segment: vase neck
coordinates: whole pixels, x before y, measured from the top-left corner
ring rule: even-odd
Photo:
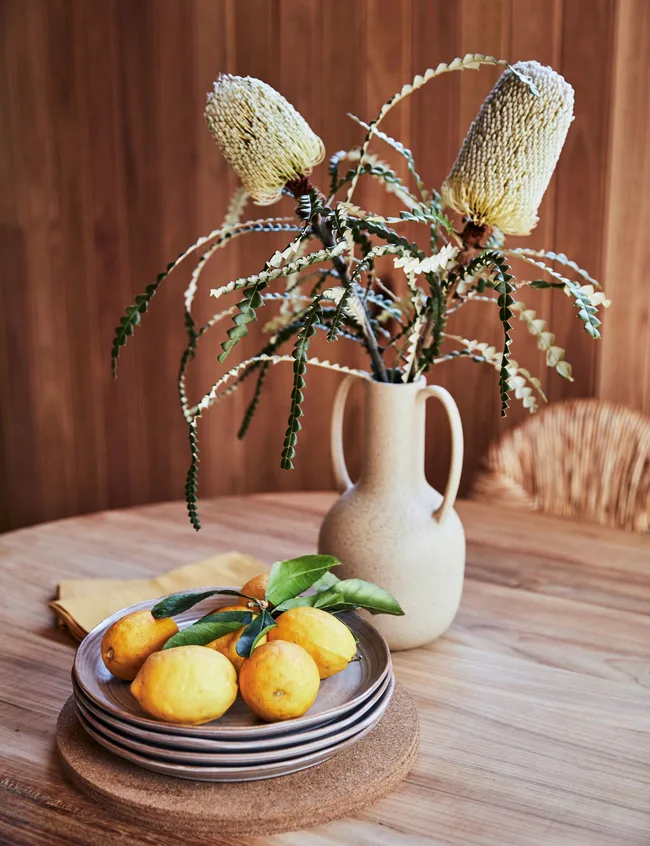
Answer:
[[[366,398],[364,458],[360,484],[364,486],[402,488],[410,489],[424,481],[425,433],[425,404],[417,399],[425,384],[423,380],[417,383],[397,384],[366,382]]]

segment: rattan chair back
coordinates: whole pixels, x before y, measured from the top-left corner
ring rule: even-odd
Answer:
[[[650,531],[650,419],[635,411],[595,400],[575,400],[552,405],[509,432],[491,446],[473,487],[472,498],[538,510],[554,515],[640,532]]]

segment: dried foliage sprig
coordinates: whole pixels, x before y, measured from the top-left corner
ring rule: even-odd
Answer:
[[[292,469],[299,435],[308,367],[324,368],[382,381],[405,382],[416,380],[439,364],[461,357],[486,363],[498,372],[502,414],[506,414],[511,394],[532,413],[545,398],[540,381],[511,356],[513,318],[517,318],[535,338],[548,366],[572,380],[571,368],[547,323],[517,298],[524,287],[557,289],[571,298],[589,336],[599,338],[598,308],[610,304],[592,276],[561,252],[505,247],[506,234],[527,234],[535,226],[540,202],[553,172],[573,116],[573,89],[559,74],[534,62],[509,63],[483,54],[469,54],[420,74],[382,105],[376,118],[367,122],[351,116],[366,133],[356,148],[336,152],[329,161],[329,190],[326,195],[310,182],[309,173],[325,154],[323,144],[304,119],[278,92],[259,80],[221,75],[208,96],[205,116],[210,132],[243,184],[232,198],[222,226],[196,241],[162,272],[129,307],[116,329],[112,350],[113,366],[162,282],[193,252],[202,250],[185,291],[184,314],[187,339],[178,374],[179,397],[190,437],[191,461],[185,489],[191,524],[198,530],[198,422],[210,407],[233,392],[253,373],[258,376],[238,433],[243,438],[253,419],[269,372],[276,363],[292,364],[293,382],[281,466]],[[427,185],[418,171],[411,151],[379,127],[392,108],[430,81],[449,72],[477,69],[485,64],[506,68],[484,103],[440,192]],[[259,272],[228,281],[209,292],[217,300],[239,291],[240,298],[214,314],[204,325],[196,325],[192,309],[207,262],[233,239],[255,232],[291,232],[291,242],[271,255]],[[279,307],[263,327],[270,336],[259,352],[225,371],[194,406],[186,393],[186,371],[205,337],[231,317],[218,358],[223,363],[258,318],[258,311],[278,303]],[[448,333],[447,322],[469,301],[495,304],[505,339],[501,348]],[[331,341],[348,340],[363,346],[369,355],[370,373],[308,356],[312,339],[319,330]],[[398,218],[358,207],[353,197],[361,179],[374,179],[404,206]],[[268,205],[284,194],[296,202],[295,216],[242,221],[247,202]],[[404,276],[406,296],[392,292],[378,273],[387,255]],[[407,177],[403,177],[369,148],[375,138],[405,160]],[[511,266],[515,259],[541,271],[539,279],[517,281]],[[414,222],[426,237],[416,243],[401,235],[401,225]],[[460,228],[450,209],[464,216]]]

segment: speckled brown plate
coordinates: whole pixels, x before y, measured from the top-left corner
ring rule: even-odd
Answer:
[[[144,713],[129,690],[129,684],[112,676],[105,667],[101,658],[100,645],[104,631],[119,618],[134,611],[152,608],[159,600],[152,600],[133,605],[113,614],[91,631],[80,645],[75,658],[74,675],[83,693],[103,711],[121,720],[142,728],[188,737],[200,737],[225,740],[238,739],[245,740],[290,734],[325,724],[353,712],[380,687],[390,668],[390,654],[385,640],[369,623],[353,612],[341,616],[359,639],[357,657],[344,671],[322,682],[316,702],[306,714],[299,718],[278,723],[263,723],[254,716],[240,698],[219,720],[200,726],[184,726],[153,720]],[[232,602],[232,598],[216,596],[203,601],[175,618],[181,628],[193,623],[212,609]]]
[[[73,677],[73,691],[75,698],[85,711],[116,732],[142,742],[185,751],[210,752],[257,752],[292,747],[330,736],[350,726],[364,716],[382,697],[394,677],[390,671],[375,692],[349,714],[316,727],[289,734],[259,738],[248,741],[234,738],[225,740],[177,735],[141,728],[116,718],[102,710],[85,695]]]
[[[345,741],[377,723],[388,706],[394,689],[394,678],[392,672],[387,680],[388,684],[380,697],[367,712],[357,717],[351,724],[327,736],[295,745],[263,750],[258,748],[253,751],[242,751],[236,750],[211,752],[166,747],[157,742],[137,740],[109,726],[85,707],[80,698],[75,698],[75,706],[88,725],[102,738],[116,743],[133,752],[158,761],[195,766],[230,767],[234,766],[249,768],[268,763],[280,763],[321,751]],[[157,738],[165,736],[158,734]]]

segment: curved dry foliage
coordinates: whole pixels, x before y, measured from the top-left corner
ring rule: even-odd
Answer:
[[[524,323],[546,355],[547,365],[569,380],[572,371],[547,324],[519,300],[518,292],[525,287],[560,289],[574,301],[588,335],[599,338],[597,307],[610,305],[589,274],[564,255],[548,251],[504,248],[504,231],[527,232],[536,224],[538,207],[557,161],[573,112],[573,90],[558,74],[531,61],[514,65],[487,55],[469,54],[420,74],[383,105],[375,119],[368,123],[352,118],[367,131],[359,147],[335,153],[330,160],[328,194],[311,184],[307,175],[323,154],[322,141],[282,96],[258,80],[222,76],[209,96],[205,117],[214,139],[244,184],[233,197],[223,225],[197,240],[159,275],[126,311],[116,330],[112,351],[114,371],[120,351],[137,326],[162,282],[189,256],[201,250],[183,300],[187,343],[179,367],[178,386],[182,410],[189,430],[191,460],[186,489],[189,517],[195,529],[200,527],[197,506],[199,454],[197,424],[204,412],[255,373],[256,385],[238,435],[243,438],[254,416],[269,368],[280,363],[291,363],[294,377],[281,465],[291,470],[300,431],[307,366],[314,365],[383,381],[406,382],[415,381],[437,364],[464,356],[498,370],[502,415],[506,414],[511,393],[532,412],[544,395],[539,381],[511,357],[511,325],[516,316]],[[476,69],[484,65],[502,65],[505,69],[470,130],[441,194],[427,186],[409,150],[378,127],[391,109],[429,81],[450,72]],[[217,311],[207,323],[198,326],[191,310],[206,265],[234,239],[259,232],[289,232],[287,246],[271,255],[259,273],[231,280],[210,292],[216,300],[238,291],[241,299]],[[186,391],[186,373],[201,340],[229,319],[230,324],[220,337],[219,362],[225,363],[265,306],[280,305],[265,326],[270,338],[257,355],[230,367],[196,403],[189,402]],[[447,321],[468,302],[492,302],[504,330],[502,349],[447,333]],[[370,372],[357,371],[309,357],[311,339],[322,330],[330,341],[341,339],[361,345],[369,354]],[[365,176],[378,182],[405,207],[397,219],[359,208],[353,201],[356,186]],[[296,216],[241,221],[249,198],[261,206],[273,202],[281,192],[297,199]],[[405,276],[409,295],[398,299],[377,276],[376,261],[386,255]],[[409,178],[405,180],[369,148],[374,138],[393,149],[405,160]],[[510,267],[513,257],[540,271],[540,279],[517,282]],[[406,220],[422,226],[422,244],[412,243],[398,231]],[[464,228],[458,231],[445,211],[445,203],[464,213]]]

